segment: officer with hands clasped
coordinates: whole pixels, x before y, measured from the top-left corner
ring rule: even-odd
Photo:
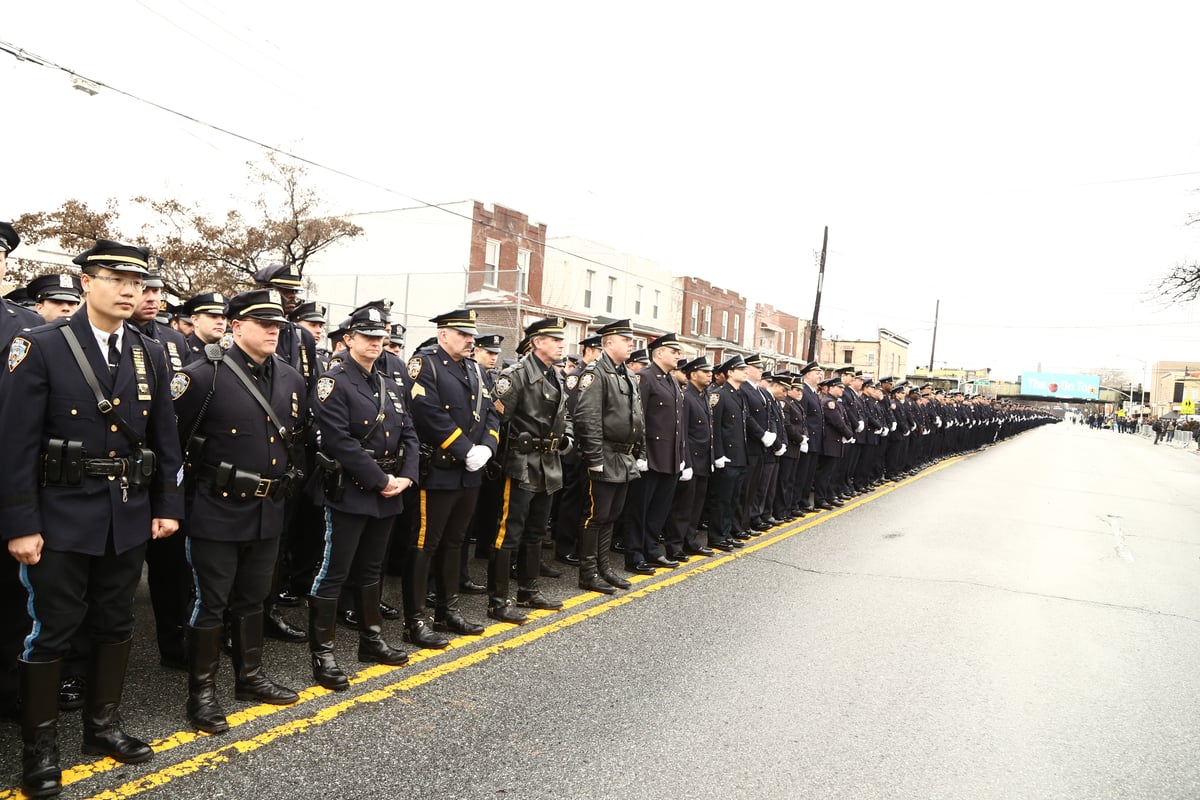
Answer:
[[[236,699],[281,705],[297,702],[297,693],[271,682],[262,669],[263,602],[269,591],[284,522],[286,502],[301,477],[292,464],[294,438],[304,422],[305,385],[301,376],[275,355],[281,328],[286,321],[277,291],[257,290],[234,295],[228,306],[233,342],[228,351],[210,343],[201,357],[175,375],[170,386],[186,451],[188,511],[186,551],[197,593],[187,628],[189,674],[187,716],[195,728],[210,733],[224,733],[229,727],[215,694],[223,618],[228,610],[231,623]]]
[[[324,504],[324,551],[309,597],[309,638],[315,681],[336,692],[349,688],[348,677],[334,659],[334,633],[338,599],[345,584],[352,586],[359,631],[358,661],[399,666],[408,660],[407,654],[389,647],[383,638],[380,602],[383,565],[395,519],[404,506],[401,493],[414,484],[418,476],[419,442],[403,401],[403,389],[382,368],[381,355],[388,332],[385,314],[375,307],[358,309],[348,321],[348,356],[318,379],[313,406],[319,433],[318,480],[313,481],[314,502]]]
[[[154,755],[148,744],[121,732],[119,709],[134,625],[133,600],[149,540],[174,534],[184,510],[178,479],[182,461],[169,390],[171,375],[162,347],[127,323],[142,294],[149,255],[147,249],[100,239],[73,262],[81,266],[86,303],[72,317],[22,333],[13,340],[0,379],[0,424],[6,432],[5,448],[0,448],[0,472],[6,479],[0,494],[0,529],[20,567],[33,623],[21,657],[22,787],[30,797],[55,796],[61,791],[57,728],[61,660],[74,633],[85,624],[92,640],[83,713],[83,752],[138,764]]]

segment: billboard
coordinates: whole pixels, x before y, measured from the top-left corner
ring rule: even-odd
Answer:
[[[1020,394],[1026,396],[1048,397],[1066,399],[1078,399],[1095,401],[1099,399],[1100,380],[1098,376],[1090,375],[1067,374],[1034,372],[1021,375]]]

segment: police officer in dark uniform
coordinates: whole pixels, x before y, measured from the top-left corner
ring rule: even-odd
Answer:
[[[419,352],[408,361],[406,388],[410,396],[409,406],[423,449],[429,454],[422,466],[420,494],[421,517],[409,543],[404,579],[403,596],[406,630],[411,641],[423,647],[446,647],[449,641],[430,630],[425,615],[426,592],[430,562],[434,564],[436,591],[435,629],[467,635],[480,635],[484,627],[466,620],[459,608],[460,551],[476,505],[485,467],[499,446],[499,421],[479,365],[469,357],[477,331],[476,312],[461,308],[430,319],[438,326],[436,341],[430,353]]]
[[[844,506],[845,502],[839,498],[839,479],[846,446],[853,443],[854,432],[848,423],[842,405],[838,402],[842,396],[843,386],[840,376],[836,375],[820,383],[825,391],[821,396],[823,426],[821,454],[814,483],[815,501],[816,507],[826,510]]]
[[[555,545],[555,555],[558,560],[570,566],[578,567],[577,543],[583,523],[581,511],[588,483],[585,473],[586,469],[580,458],[578,447],[562,456],[564,483],[562,491],[555,494],[554,509],[552,513]],[[566,369],[563,376],[567,394],[568,414],[573,418],[578,395],[578,382],[585,366],[601,355],[601,336],[593,335],[580,340],[581,355],[577,365]]]
[[[670,541],[681,543],[682,553],[667,552],[668,559],[677,555],[694,556],[710,556],[714,553],[707,545],[707,538],[701,538],[698,525],[707,494],[713,459],[712,452],[713,437],[712,408],[716,395],[709,395],[705,391],[712,381],[713,366],[704,356],[685,362],[682,368],[688,382],[684,389],[684,419],[686,435],[686,466],[692,470],[691,479],[677,483],[668,524],[670,530],[666,538]]]
[[[748,439],[746,399],[741,387],[748,378],[747,365],[741,356],[733,356],[717,368],[726,377],[719,390],[715,393],[716,402],[710,400],[713,414],[713,455],[715,494],[715,502],[711,509],[708,538],[710,547],[728,552],[744,546],[739,536],[740,532],[736,519],[738,505],[745,493],[744,483],[749,463],[747,443]]]
[[[319,479],[312,484],[325,508],[324,552],[309,595],[309,636],[314,678],[321,686],[338,691],[348,689],[348,677],[334,659],[334,619],[343,585],[352,587],[359,638],[358,660],[398,666],[407,662],[408,655],[387,645],[382,634],[383,619],[380,604],[383,568],[396,517],[403,507],[402,493],[416,482],[418,476],[419,442],[403,401],[403,388],[381,369],[383,342],[388,333],[386,314],[373,306],[355,311],[347,324],[348,355],[343,361],[318,379],[313,406],[320,435]]]
[[[148,585],[155,618],[156,637],[162,666],[186,670],[185,631],[191,598],[192,574],[185,555],[185,536],[172,536],[167,538],[150,540],[147,549]],[[164,347],[172,376],[192,360],[194,355],[181,333],[156,320],[164,304],[162,300],[163,280],[155,267],[161,267],[161,259],[153,257],[152,269],[146,279],[140,302],[130,320],[145,335]]]
[[[0,703],[0,712],[7,714],[16,713],[18,682],[17,678],[18,658],[22,650],[24,636],[28,633],[30,620],[25,610],[26,590],[19,581],[17,565],[6,552],[0,555],[0,607],[4,612],[0,617]],[[23,307],[6,298],[0,301],[0,356],[6,356],[9,344],[20,330],[43,324],[44,320],[29,308]],[[6,276],[8,254],[18,246],[20,238],[10,223],[0,221],[0,281]]]
[[[497,461],[492,461],[486,469],[469,538],[474,540],[476,556],[489,560],[499,529],[504,481],[501,466]],[[499,334],[484,334],[475,337],[474,357],[483,370],[484,381],[489,391],[493,390],[500,371],[496,366],[501,352],[504,336]],[[486,594],[487,587],[473,581],[468,570],[469,548],[463,547],[461,555],[460,591],[464,594]]]
[[[81,303],[82,291],[80,280],[77,275],[63,273],[43,275],[31,281],[26,287],[26,293],[34,302],[34,310],[44,322],[49,323],[61,317],[70,317]]]
[[[187,716],[195,728],[220,734],[229,728],[215,695],[222,621],[227,611],[231,620],[236,699],[281,705],[295,703],[298,695],[268,679],[262,668],[263,632],[262,603],[270,587],[289,492],[298,489],[299,476],[292,461],[293,440],[304,421],[305,384],[298,374],[274,355],[281,328],[286,322],[278,293],[265,289],[236,294],[227,305],[234,343],[226,352],[211,344],[202,357],[173,377],[171,387],[187,457],[189,515],[186,527],[188,561],[192,567],[196,596],[187,631],[189,668]]]
[[[760,354],[754,353],[743,359],[748,368],[748,378],[741,386],[746,410],[748,466],[737,519],[739,538],[747,538],[751,531],[758,532],[769,527],[764,524],[767,510],[767,488],[764,473],[769,452],[776,447],[779,433],[775,428],[775,418],[769,407],[771,396],[757,384],[761,378],[763,362]]]
[[[562,486],[561,453],[573,448],[573,429],[567,410],[567,396],[554,365],[561,356],[564,336],[563,318],[544,318],[533,323],[523,331],[530,350],[514,365],[504,370],[497,379],[494,391],[505,433],[502,463],[500,521],[488,562],[489,618],[521,625],[528,618],[514,607],[509,592],[510,565],[513,554],[518,554],[518,604],[525,607],[554,610],[562,608],[561,602],[550,600],[537,587],[541,566],[541,541],[546,533],[552,497]]]
[[[584,527],[579,540],[579,588],[611,594],[615,588],[629,589],[630,584],[610,569],[608,552],[614,525],[625,504],[629,483],[641,477],[637,462],[645,460],[645,423],[636,378],[627,371],[625,362],[633,352],[633,331],[628,320],[617,320],[599,329],[602,355],[586,367],[578,383],[579,394],[573,419],[574,429],[588,481],[583,510]],[[653,575],[654,569],[646,566],[645,571]]]
[[[328,308],[313,301],[308,301],[297,305],[288,315],[288,319],[311,334],[315,343],[315,353],[319,372],[324,372],[327,367],[330,351],[322,345],[327,321]]]
[[[185,302],[184,307],[188,312],[193,329],[186,337],[189,348],[194,354],[202,354],[205,345],[211,343],[226,344],[225,336],[227,329],[226,307],[228,300],[221,292],[210,292],[196,295]]]
[[[61,659],[75,630],[86,623],[92,639],[83,716],[83,751],[130,763],[146,762],[154,754],[147,744],[121,732],[118,711],[133,633],[133,596],[141,574],[147,540],[174,534],[183,515],[183,499],[176,479],[182,462],[169,392],[170,374],[163,349],[127,322],[139,300],[147,270],[147,250],[102,239],[95,246],[73,260],[83,268],[87,301],[74,316],[17,336],[9,347],[6,370],[0,373],[0,426],[6,433],[5,447],[0,449],[0,473],[7,478],[0,492],[0,530],[20,568],[33,622],[22,656],[22,787],[31,796],[52,796],[60,791],[57,724]]]

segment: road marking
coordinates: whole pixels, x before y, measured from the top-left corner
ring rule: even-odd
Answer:
[[[531,620],[554,616],[549,623],[427,669],[390,684],[325,707],[302,719],[290,720],[250,738],[233,741],[91,796],[87,800],[124,800],[204,770],[213,770],[237,756],[247,754],[281,739],[301,733],[328,722],[361,705],[380,702],[472,665],[479,664],[502,652],[515,649],[619,607],[787,539],[885,495],[902,486],[939,471],[962,459],[956,455],[896,483],[887,484],[832,511],[822,511],[807,521],[794,521],[734,552],[707,558],[659,576],[633,575],[628,578],[635,588],[563,618],[563,612],[594,600],[600,593],[584,592],[564,600],[562,611],[534,610],[527,615]],[[455,649],[469,648],[488,638],[513,631],[513,625],[497,623],[488,627],[482,636],[454,638],[446,650],[422,650],[412,653],[406,666],[373,665],[358,672],[349,682],[355,686],[402,669],[409,674],[412,666]],[[299,691],[300,701],[292,706],[257,705],[226,715],[231,729],[334,693],[317,685]],[[124,766],[112,759],[105,758],[63,770],[61,784],[65,787]],[[208,737],[219,743],[226,737],[181,730],[151,743],[156,755]],[[24,797],[16,788],[0,792],[0,800]]]

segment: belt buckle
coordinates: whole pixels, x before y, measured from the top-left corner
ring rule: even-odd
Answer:
[[[270,479],[260,478],[260,479],[254,493],[255,498],[265,498],[269,492],[273,481]]]

